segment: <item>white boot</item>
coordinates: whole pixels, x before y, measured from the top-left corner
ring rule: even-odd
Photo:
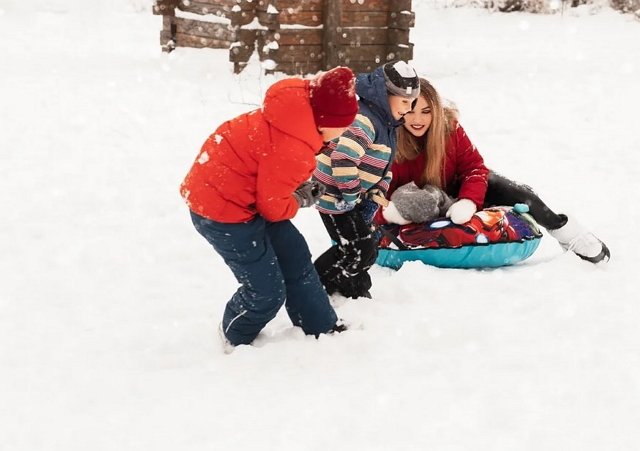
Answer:
[[[594,235],[582,227],[579,223],[569,217],[564,226],[554,230],[548,230],[551,236],[555,238],[564,249],[572,251],[581,258],[592,263],[597,263],[602,261],[607,262],[610,257],[610,252],[606,245]]]
[[[224,353],[226,354],[230,354],[235,348],[235,347],[227,338],[225,334],[223,329],[222,322],[220,322],[218,329],[218,331]]]

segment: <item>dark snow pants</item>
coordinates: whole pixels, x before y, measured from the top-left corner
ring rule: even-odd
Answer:
[[[561,214],[557,214],[551,210],[529,186],[517,183],[501,175],[491,171],[488,178],[488,186],[485,198],[485,206],[504,205],[513,205],[516,203],[523,203],[528,205],[531,216],[543,227],[551,230],[561,228],[567,221],[567,217]]]
[[[335,244],[321,255],[314,263],[322,283],[329,294],[339,293],[346,297],[356,298],[369,295],[368,291],[373,286],[368,271],[375,262],[377,255],[377,240],[374,238],[370,222],[366,220],[360,207],[341,214],[332,215],[320,213],[324,226]]]
[[[226,305],[222,325],[227,339],[234,345],[251,343],[268,322],[274,318],[283,304],[293,324],[302,328],[305,333],[315,335],[329,331],[336,324],[337,316],[312,264],[310,251],[304,238],[290,221],[270,222],[259,216],[246,223],[229,224],[212,221],[191,212],[192,221],[196,229],[213,247],[232,271],[241,286]]]

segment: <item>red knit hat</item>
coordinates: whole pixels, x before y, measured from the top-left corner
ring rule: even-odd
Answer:
[[[310,82],[310,100],[316,125],[319,127],[339,128],[348,126],[353,122],[358,111],[358,104],[355,92],[355,81],[353,72],[349,68],[343,67],[336,67],[313,78]]]

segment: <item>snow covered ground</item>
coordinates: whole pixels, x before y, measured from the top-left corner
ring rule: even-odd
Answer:
[[[463,124],[491,168],[534,187],[552,208],[575,215],[610,245],[612,260],[607,267],[596,267],[565,253],[547,236],[535,256],[515,267],[486,271],[440,269],[409,263],[400,272],[374,267],[374,301],[350,301],[337,306],[339,315],[356,326],[350,332],[315,340],[292,328],[284,314],[268,325],[253,347],[241,347],[229,356],[221,352],[214,332],[225,303],[236,287],[230,272],[192,227],[177,188],[205,138],[221,121],[251,108],[274,78],[261,76],[256,63],[239,76],[232,74],[226,51],[182,49],[162,55],[158,40],[161,19],[150,14],[148,0],[0,1],[0,449],[5,450],[387,450],[637,450],[640,439],[640,311],[637,288],[640,157],[637,111],[640,104],[640,22],[606,8],[583,7],[555,15],[499,14],[480,9],[439,7],[436,2],[415,0],[415,67],[461,108]],[[317,256],[329,243],[315,212],[303,211],[295,220]]]

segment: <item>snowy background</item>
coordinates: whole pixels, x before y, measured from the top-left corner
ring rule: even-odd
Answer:
[[[640,22],[604,7],[585,6],[553,15],[501,14],[473,8],[445,8],[438,2],[415,0],[414,66],[462,109],[461,121],[491,168],[534,187],[553,209],[575,215],[609,245],[613,258],[607,267],[594,266],[562,251],[548,235],[532,258],[514,267],[492,270],[444,270],[413,263],[396,272],[374,267],[373,301],[350,301],[337,306],[338,315],[355,325],[349,332],[316,340],[291,327],[284,313],[271,322],[252,347],[242,347],[224,356],[214,333],[225,303],[237,286],[226,267],[193,228],[177,189],[204,140],[222,121],[252,108],[275,78],[261,75],[256,61],[239,76],[232,73],[227,50],[180,49],[168,55],[159,50],[160,18],[150,14],[150,0],[0,0],[0,450],[8,450],[395,450],[637,450],[640,437],[640,303],[637,296],[640,157],[638,110],[640,103]],[[303,210],[295,220],[316,256],[329,245],[317,213]]]

